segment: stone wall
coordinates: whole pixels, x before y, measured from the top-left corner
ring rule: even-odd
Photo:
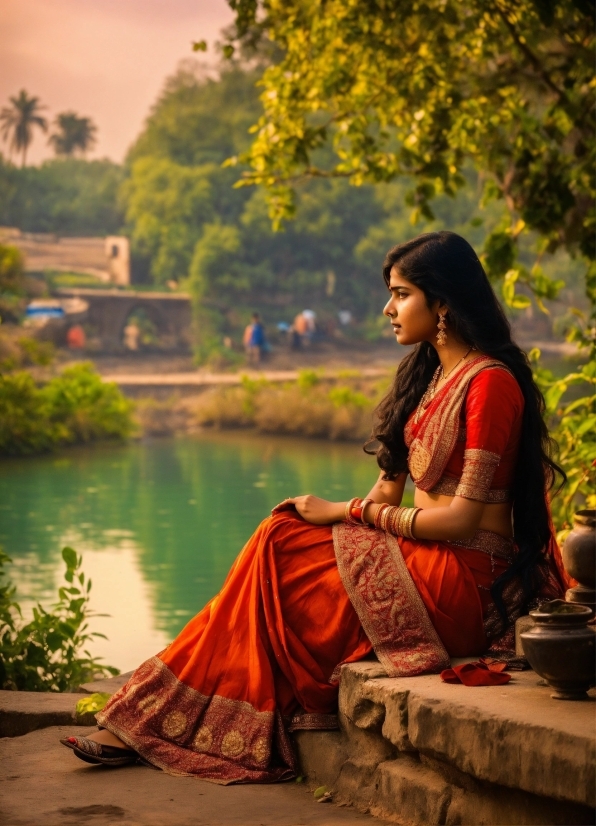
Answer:
[[[334,792],[334,801],[347,803],[400,824],[474,824],[593,824],[596,784],[595,760],[594,697],[584,703],[551,700],[549,688],[532,672],[517,672],[506,686],[472,688],[442,683],[437,675],[409,678],[387,678],[377,662],[360,662],[343,667],[340,688],[340,732],[297,732],[295,738],[303,772],[312,786],[325,785]]]

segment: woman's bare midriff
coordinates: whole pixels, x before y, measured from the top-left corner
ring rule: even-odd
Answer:
[[[508,538],[513,537],[512,522],[512,503],[498,503],[496,504],[485,504],[479,527],[480,529],[494,532]],[[427,509],[428,508],[449,507],[455,497],[441,494],[432,494],[416,488],[414,502],[416,507]]]

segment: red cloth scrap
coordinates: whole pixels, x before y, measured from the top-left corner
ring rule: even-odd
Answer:
[[[503,685],[511,681],[511,675],[504,673],[507,669],[507,663],[487,657],[474,662],[467,663],[443,670],[440,675],[441,679],[445,682],[453,684],[463,684],[467,686],[480,686]]]

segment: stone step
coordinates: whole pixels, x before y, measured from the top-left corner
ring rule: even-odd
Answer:
[[[324,784],[335,790],[336,798],[403,823],[453,824],[593,824],[596,783],[595,691],[584,703],[552,700],[550,687],[539,684],[539,677],[531,671],[513,673],[508,685],[476,688],[443,683],[437,674],[410,678],[387,678],[378,662],[368,661],[343,666],[340,685],[340,732],[297,732],[295,738],[303,771],[311,784]]]

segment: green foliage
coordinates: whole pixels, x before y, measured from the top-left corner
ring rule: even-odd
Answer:
[[[282,3],[235,0],[236,35],[242,39],[255,25],[280,47],[283,57],[264,71],[262,101],[264,112],[255,129],[254,143],[244,158],[253,168],[244,174],[244,182],[262,184],[269,190],[271,212],[276,221],[292,213],[294,202],[292,188],[298,177],[343,176],[358,184],[410,175],[416,180],[409,200],[416,213],[431,219],[433,199],[440,193],[454,194],[462,185],[466,161],[487,173],[485,195],[502,199],[532,230],[547,238],[551,251],[560,245],[593,257],[595,183],[593,173],[595,140],[593,55],[594,35],[594,3],[568,0],[552,3],[495,1],[490,7],[482,0],[463,3],[453,0],[416,0],[362,3],[357,0],[330,0],[324,4],[294,0]],[[321,147],[331,147],[334,154],[320,154]]]
[[[560,379],[556,378],[551,371],[539,366],[540,351],[534,350],[529,354],[535,365],[535,377],[544,395],[551,434],[558,444],[558,460],[568,476],[568,484],[552,499],[553,520],[558,531],[570,528],[574,511],[582,507],[596,508],[596,361],[592,361]],[[576,392],[568,392],[573,388],[578,388]]]
[[[24,295],[24,262],[22,254],[15,246],[0,244],[0,322],[8,320],[15,320],[22,307],[22,302]]]
[[[47,366],[54,360],[54,345],[48,341],[41,341],[37,339],[22,335],[19,327],[17,335],[12,334],[6,335],[5,328],[0,333],[0,373],[4,373],[32,365]]]
[[[20,169],[0,157],[0,225],[17,227],[23,231],[54,233],[68,235],[101,235],[118,233],[122,227],[123,215],[118,205],[117,192],[124,176],[122,167],[108,160],[87,161],[74,158],[57,159],[44,162],[41,166]]]
[[[94,692],[88,696],[79,700],[76,705],[76,714],[79,715],[94,714],[102,710],[112,695],[106,692]]]
[[[41,387],[37,386],[30,373],[23,371],[0,375],[0,455],[16,455],[42,452],[64,445],[102,439],[123,439],[132,433],[132,403],[124,397],[116,384],[103,382],[90,364],[81,364],[65,369],[63,373]]]
[[[119,674],[117,669],[104,665],[85,648],[94,638],[106,636],[97,632],[90,632],[88,623],[91,618],[104,615],[90,611],[89,604],[91,583],[81,571],[82,558],[72,548],[66,547],[61,551],[66,567],[64,577],[66,584],[58,589],[59,601],[47,609],[38,604],[33,610],[33,620],[23,624],[20,605],[14,601],[15,588],[5,580],[4,565],[13,560],[0,550],[0,689],[64,692],[73,689],[94,678]]]

